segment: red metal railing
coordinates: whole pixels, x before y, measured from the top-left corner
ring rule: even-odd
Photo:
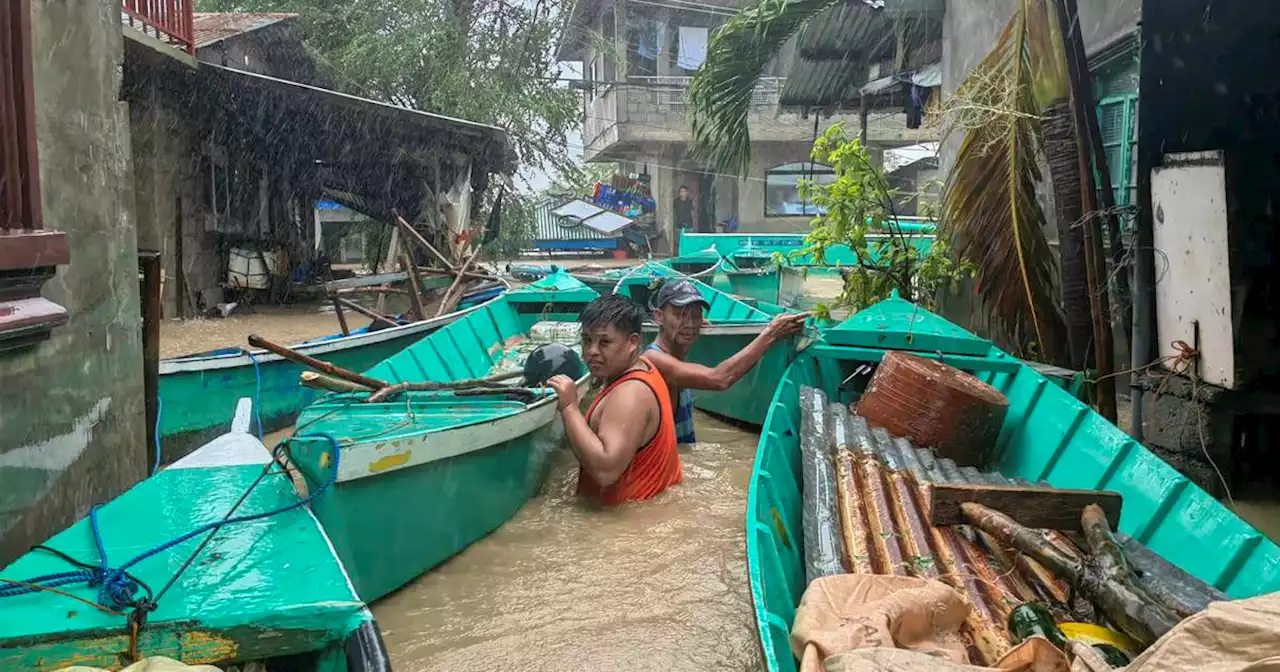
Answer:
[[[126,24],[160,40],[181,48],[194,56],[195,51],[193,22],[194,0],[122,0],[123,19]]]

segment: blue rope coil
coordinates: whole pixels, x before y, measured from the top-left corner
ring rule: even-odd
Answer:
[[[203,525],[185,534],[143,552],[118,567],[110,567],[96,513],[101,506],[96,505],[91,509],[89,517],[92,536],[99,558],[99,565],[91,568],[43,575],[22,581],[27,585],[12,584],[0,587],[0,598],[19,596],[40,591],[40,589],[82,584],[98,588],[98,604],[118,610],[138,606],[136,596],[141,585],[127,573],[130,568],[145,560],[206,532],[216,532],[226,526],[259,520],[282,514],[308,504],[336,482],[341,452],[338,440],[326,432],[296,436],[281,442],[273,452],[278,453],[283,446],[295,439],[318,438],[328,440],[333,450],[333,464],[328,479],[312,493],[296,502],[267,512],[231,517]],[[184,565],[170,581],[172,583],[188,565]],[[261,478],[245,494],[241,501],[248,497]]]

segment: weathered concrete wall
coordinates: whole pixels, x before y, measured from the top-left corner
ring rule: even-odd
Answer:
[[[162,286],[163,315],[166,319],[180,317],[179,306],[185,307],[190,303],[181,294],[190,293],[182,286],[197,288],[216,284],[220,265],[211,234],[205,232],[200,213],[206,211],[204,183],[201,179],[202,150],[198,131],[191,124],[190,117],[166,104],[166,99],[153,87],[147,86],[142,94],[133,96],[130,106],[130,122],[138,244],[140,248],[153,249],[161,251],[165,280]],[[211,178],[204,172],[203,180]]]
[[[145,442],[136,240],[132,215],[131,174],[127,108],[118,99],[122,48],[119,7],[108,2],[33,1],[34,72],[41,183],[46,226],[70,233],[71,260],[45,288],[44,295],[69,309],[70,323],[53,331],[52,339],[26,350],[0,355],[0,566],[85,514],[91,505],[114,497],[143,477],[148,453]]]

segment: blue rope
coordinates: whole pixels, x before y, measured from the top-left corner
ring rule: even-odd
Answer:
[[[154,476],[159,470],[162,456],[160,427],[163,408],[162,398],[157,393],[157,412],[154,430],[154,438],[155,458],[151,475]]]
[[[99,565],[93,568],[44,575],[23,581],[29,586],[14,584],[0,587],[0,598],[18,596],[39,591],[36,586],[51,588],[83,583],[99,589],[98,600],[101,605],[120,610],[137,604],[134,598],[139,588],[139,583],[127,574],[127,570],[145,560],[211,530],[215,533],[223,527],[263,519],[284,513],[308,504],[333,484],[337,478],[341,451],[337,439],[325,432],[291,437],[277,445],[275,453],[292,440],[306,438],[320,438],[328,440],[333,450],[333,466],[327,480],[314,492],[294,503],[267,512],[231,517],[234,507],[224,519],[203,525],[189,532],[140,554],[116,568],[110,567],[97,518],[98,504],[90,510],[90,528],[99,558]],[[170,586],[190,563],[191,558],[170,581]],[[244,501],[261,479],[258,479],[239,501]]]

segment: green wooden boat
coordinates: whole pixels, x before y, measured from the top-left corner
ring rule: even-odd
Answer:
[[[165,656],[189,664],[222,664],[289,659],[289,663],[316,670],[388,670],[385,651],[370,611],[357,596],[325,532],[296,493],[292,482],[250,430],[251,402],[247,399],[240,402],[231,431],[140,483],[45,543],[0,572],[0,670],[53,670],[76,664],[115,669],[127,662],[131,648],[139,656]],[[126,571],[154,591],[155,607],[139,625],[134,649],[130,617],[103,611],[105,588],[80,582],[42,581],[61,592],[23,592],[20,582],[82,570],[57,553],[86,564],[90,572],[101,565],[121,569],[140,556]],[[147,557],[144,553],[229,516],[262,514],[285,509],[279,513],[200,534]]]
[[[163,463],[170,463],[221,433],[229,420],[228,412],[237,398],[255,398],[262,432],[272,432],[289,426],[304,407],[316,398],[316,392],[299,384],[299,375],[304,368],[271,352],[233,347],[210,352],[161,360],[159,368],[159,432]],[[457,311],[434,318],[373,331],[363,328],[352,331],[349,336],[331,335],[288,346],[302,353],[350,370],[364,370],[391,356],[436,330],[459,319],[485,302],[494,300],[505,288],[464,297]]]
[[[1105,489],[1121,492],[1124,500],[1118,531],[1186,573],[1236,599],[1280,590],[1280,548],[1152,453],[1039,372],[970,333],[937,316],[895,297],[870,307],[829,330],[787,368],[775,392],[762,433],[749,489],[746,537],[750,584],[758,633],[768,670],[796,670],[788,637],[805,584],[800,443],[801,409],[799,394],[801,386],[817,387],[832,401],[847,404],[856,400],[848,382],[859,366],[878,362],[887,350],[903,350],[927,358],[942,358],[946,363],[971,372],[1006,394],[1011,405],[997,443],[994,467],[1003,477],[1066,488]]]
[[[366,394],[328,394],[304,409],[296,422],[300,432],[331,434],[341,445],[341,464],[335,485],[311,503],[348,571],[358,594],[368,602],[384,596],[479,540],[511,517],[540,488],[549,467],[549,457],[564,435],[553,392],[545,391],[529,403],[500,396],[464,397],[448,392],[410,392],[388,402],[365,403]],[[557,273],[477,308],[365,372],[374,378],[395,382],[445,382],[483,377],[499,371],[518,370],[531,349],[549,341],[579,347],[580,332],[575,329],[579,311],[598,294],[565,273]],[[335,459],[327,440],[295,441],[292,456],[310,487],[323,481]],[[584,391],[588,378],[585,374],[577,381]]]
[[[698,233],[682,231],[677,244],[678,254],[682,256],[690,254],[702,254],[710,248],[727,257],[743,249],[783,254],[786,265],[815,267],[815,271],[826,267],[847,266],[856,263],[856,257],[848,247],[841,245],[832,246],[826,252],[824,264],[819,264],[810,255],[796,256],[792,254],[806,247],[805,233]],[[928,245],[933,239],[934,226],[922,221],[903,221],[900,230],[922,245]],[[874,245],[875,241],[887,239],[888,233],[872,233],[868,235],[869,244]]]

